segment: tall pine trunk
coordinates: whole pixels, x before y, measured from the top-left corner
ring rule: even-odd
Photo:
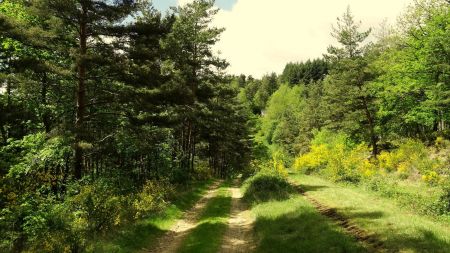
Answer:
[[[85,110],[86,82],[86,64],[85,60],[87,49],[87,8],[83,4],[82,11],[79,26],[80,24],[79,43],[79,52],[77,64],[78,76],[78,85],[76,95],[77,106],[76,109],[75,132],[75,146],[74,177],[77,179],[81,179],[83,171],[83,150],[80,144],[83,140],[84,124]]]
[[[378,151],[378,146],[377,141],[378,143],[378,138],[375,131],[375,124],[373,116],[368,107],[368,105],[366,97],[363,97],[362,100],[364,108],[364,109],[368,123],[368,127],[372,149],[372,155],[375,159],[377,157]]]

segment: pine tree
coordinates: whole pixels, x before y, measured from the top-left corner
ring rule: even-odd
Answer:
[[[89,140],[86,140],[87,129],[86,120],[93,117],[93,110],[88,111],[92,105],[87,101],[97,101],[94,92],[99,80],[100,76],[112,75],[110,74],[100,73],[113,63],[117,63],[117,58],[118,52],[114,50],[113,45],[122,36],[116,33],[118,27],[122,26],[122,22],[133,13],[136,6],[136,2],[127,0],[110,2],[87,0],[73,0],[69,1],[57,0],[40,0],[34,2],[34,6],[37,12],[41,16],[51,16],[61,21],[53,25],[61,25],[66,29],[61,29],[57,27],[51,27],[53,32],[60,42],[60,50],[70,51],[71,62],[75,67],[75,71],[71,74],[75,77],[72,81],[76,82],[76,92],[75,98],[76,102],[74,132],[74,177],[79,179],[82,177],[84,164],[83,145]],[[88,94],[89,89],[92,93]]]
[[[363,31],[359,31],[360,24],[355,22],[349,7],[342,17],[338,18],[337,27],[333,27],[332,36],[340,43],[341,47],[329,46],[326,58],[331,64],[332,68],[330,74],[326,79],[324,84],[325,96],[325,100],[331,114],[328,121],[330,126],[344,130],[358,138],[365,139],[367,135],[371,144],[373,157],[378,154],[378,136],[376,132],[376,118],[375,114],[376,110],[370,88],[369,81],[373,80],[373,75],[367,68],[368,63],[365,55],[367,47],[363,45],[372,30]],[[366,131],[360,132],[359,124]]]
[[[169,55],[177,81],[183,85],[187,92],[182,99],[186,100],[186,104],[182,106],[181,110],[178,114],[182,115],[177,133],[179,140],[179,153],[180,167],[192,172],[194,168],[194,164],[196,153],[196,145],[199,141],[198,136],[200,129],[202,123],[198,121],[198,114],[213,95],[214,91],[214,86],[221,81],[224,69],[227,65],[227,63],[213,54],[212,47],[218,40],[223,29],[212,27],[210,26],[213,16],[217,13],[218,9],[214,8],[214,1],[204,0],[196,0],[196,1],[175,9],[176,20],[173,26],[172,31],[164,41],[164,47],[169,51]]]

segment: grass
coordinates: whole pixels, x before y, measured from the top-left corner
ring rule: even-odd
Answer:
[[[179,195],[174,202],[167,207],[164,211],[130,225],[124,227],[115,233],[110,234],[108,237],[92,245],[88,252],[103,252],[114,253],[137,252],[144,248],[150,248],[155,244],[157,239],[165,233],[178,219],[182,217],[183,212],[193,207],[196,202],[203,196],[211,182],[212,181],[203,181],[179,189]]]
[[[318,213],[310,203],[301,196],[296,195],[282,201],[271,201],[253,206],[252,211],[256,218],[255,226],[254,228],[258,242],[256,252],[260,253],[279,252],[331,252],[335,253],[344,252],[348,253],[357,252],[365,252],[365,249],[356,241],[345,233],[342,229],[326,218]]]
[[[292,180],[300,184],[305,191],[311,196],[323,204],[337,209],[338,213],[350,219],[361,228],[372,233],[375,233],[389,251],[402,252],[450,252],[450,224],[448,221],[436,219],[432,217],[421,215],[414,211],[400,206],[395,200],[383,197],[373,192],[366,190],[362,187],[336,184],[318,177],[298,174],[291,176]]]
[[[230,213],[231,205],[231,197],[230,192],[225,183],[221,188],[218,189],[217,195],[210,200],[207,204],[199,219],[198,225],[190,232],[178,251],[180,253],[212,253],[218,251],[222,242],[222,238],[227,228],[227,221]]]
[[[319,214],[313,206],[303,197],[299,195],[287,181],[285,178],[269,174],[259,173],[246,180],[242,188],[244,192],[244,197],[252,206],[252,212],[256,219],[254,229],[257,246],[255,252],[267,253],[273,252],[365,252],[365,249],[351,237],[344,233],[342,229],[326,218]]]
[[[362,182],[361,185],[368,190],[380,196],[395,200],[398,204],[410,210],[414,210],[418,214],[423,214],[435,217],[441,219],[447,219],[450,223],[450,213],[448,209],[449,201],[447,194],[449,194],[443,187],[431,186],[421,181],[402,180],[392,177],[387,177],[377,176]]]

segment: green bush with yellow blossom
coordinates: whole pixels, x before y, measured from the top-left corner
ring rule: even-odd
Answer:
[[[365,184],[368,189],[380,192],[384,195],[398,199],[402,204],[413,207],[423,213],[432,214],[445,214],[450,213],[449,168],[450,163],[448,157],[449,142],[441,138],[437,138],[435,146],[426,147],[422,142],[410,139],[402,140],[395,143],[396,148],[382,151],[376,158],[372,156],[368,145],[364,143],[358,144],[351,142],[349,137],[342,133],[335,133],[328,130],[323,130],[315,133],[314,139],[312,140],[309,152],[300,155],[296,158],[293,166],[296,170],[306,174],[318,174],[336,182],[347,182]],[[398,185],[413,185],[412,189],[421,189],[429,194],[416,193],[404,190]]]

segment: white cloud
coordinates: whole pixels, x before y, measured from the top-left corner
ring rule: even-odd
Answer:
[[[285,64],[290,61],[300,61],[320,57],[326,50],[328,45],[335,43],[330,34],[332,24],[336,24],[336,17],[341,16],[349,4],[356,20],[361,20],[364,28],[377,27],[386,17],[390,23],[395,23],[397,17],[412,0],[314,0],[238,0],[230,11],[221,10],[215,20],[215,25],[226,28],[216,49],[222,52],[221,56],[229,61],[231,65],[228,70],[229,73],[236,74],[244,73],[259,77],[266,73],[273,72],[281,73]],[[178,4],[183,4],[191,0],[178,0]]]
[[[181,6],[182,6],[188,3],[193,2],[193,0],[177,0],[177,4]]]

